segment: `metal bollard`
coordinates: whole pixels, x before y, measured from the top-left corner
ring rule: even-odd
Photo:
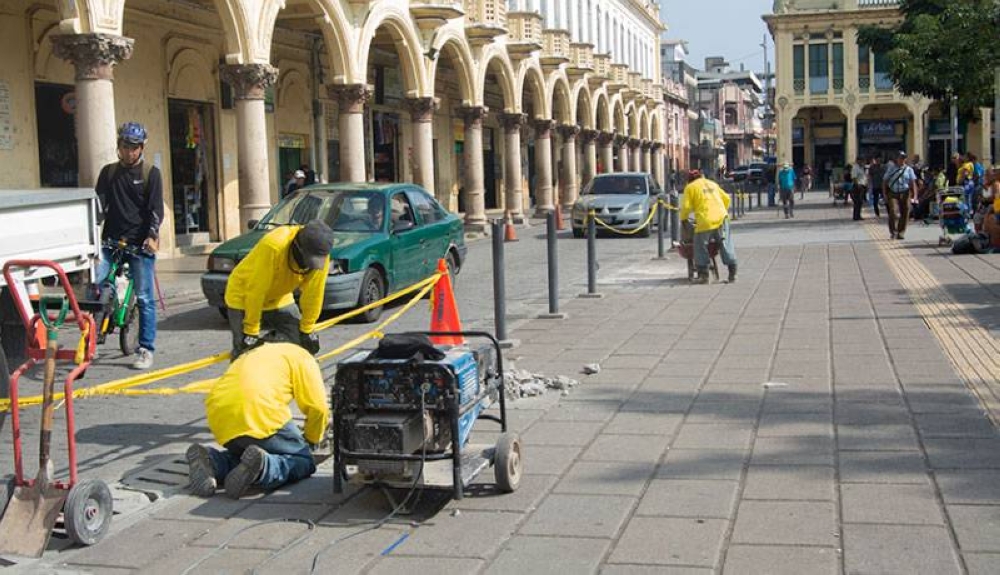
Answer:
[[[679,194],[674,190],[670,195],[670,204],[671,208],[669,216],[670,216],[670,226],[671,246],[679,242],[680,235],[679,204]]]
[[[495,330],[496,337],[502,348],[509,348],[514,347],[515,343],[508,339],[506,323],[505,282],[505,255],[504,240],[505,222],[502,218],[492,221],[492,249],[494,308]]]
[[[543,319],[561,319],[567,316],[559,312],[558,307],[558,275],[557,230],[556,215],[554,211],[549,211],[546,216],[547,261],[548,265],[548,313],[538,316]]]
[[[596,294],[596,277],[597,273],[596,250],[596,225],[595,216],[592,211],[588,216],[587,235],[587,260],[588,294]]]
[[[757,203],[759,209],[763,204],[762,203],[762,188],[763,186],[758,182],[757,184],[756,182],[757,194]]]
[[[666,222],[665,214],[666,210],[660,203],[657,206],[657,258],[662,260],[665,256],[664,235],[664,229]]]

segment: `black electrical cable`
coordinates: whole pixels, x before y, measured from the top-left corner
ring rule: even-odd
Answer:
[[[187,575],[203,563],[227,547],[230,542],[238,536],[250,530],[264,525],[278,523],[300,523],[308,526],[307,530],[286,546],[286,548],[291,548],[307,538],[311,531],[315,529],[315,523],[310,520],[291,518],[281,518],[279,519],[272,519],[250,525],[239,530],[234,533],[227,538],[209,553],[183,571],[181,575]],[[267,559],[269,560],[280,554],[284,551],[280,550]]]

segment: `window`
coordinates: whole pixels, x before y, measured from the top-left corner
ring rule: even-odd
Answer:
[[[890,63],[887,56],[883,53],[875,53],[874,58],[874,69],[875,89],[878,91],[892,91],[894,84],[889,74],[889,67]]]
[[[867,46],[859,45],[859,88],[866,91],[869,90],[871,83],[871,75],[870,52],[869,48]]]
[[[412,209],[404,193],[398,193],[393,195],[391,202],[392,229],[407,229],[413,227],[416,222]]]
[[[794,88],[796,94],[801,94],[804,92],[805,80],[804,46],[800,44],[793,47],[793,66]]]
[[[843,91],[844,85],[844,56],[843,43],[832,43],[832,65],[833,87],[835,92],[839,93]]]
[[[738,116],[737,109],[731,106],[727,106],[725,110],[725,122],[726,126],[737,126],[738,122]]]
[[[810,93],[827,93],[829,86],[829,77],[828,44],[813,44],[809,46],[809,89]]]
[[[445,213],[439,204],[423,192],[415,190],[411,190],[409,194],[411,202],[419,215],[423,224],[428,225],[444,219]]]

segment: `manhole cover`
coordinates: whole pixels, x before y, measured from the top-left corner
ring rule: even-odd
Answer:
[[[167,495],[187,486],[188,482],[188,466],[183,454],[172,454],[164,457],[145,467],[127,474],[120,483],[130,489],[160,495]]]

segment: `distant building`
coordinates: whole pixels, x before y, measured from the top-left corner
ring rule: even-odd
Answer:
[[[727,169],[763,160],[764,154],[763,129],[759,112],[763,101],[763,91],[762,82],[754,72],[745,70],[733,71],[723,57],[706,58],[705,71],[696,74],[699,93],[697,107],[703,114],[718,120],[721,125],[724,144],[724,156],[723,163]]]
[[[897,91],[889,75],[889,65],[886,56],[859,45],[856,40],[857,28],[864,25],[887,25],[901,19],[898,0],[842,0],[832,10],[830,0],[797,0],[776,2],[774,14],[764,15],[775,43],[776,83],[774,102],[778,162],[791,161],[797,166],[812,165],[819,185],[825,184],[834,166],[841,166],[859,156],[887,155],[901,150],[921,155],[930,166],[943,166],[952,152],[947,107],[917,95],[905,97]],[[978,123],[962,122],[959,128],[959,149],[990,157],[991,118],[987,110]]]

